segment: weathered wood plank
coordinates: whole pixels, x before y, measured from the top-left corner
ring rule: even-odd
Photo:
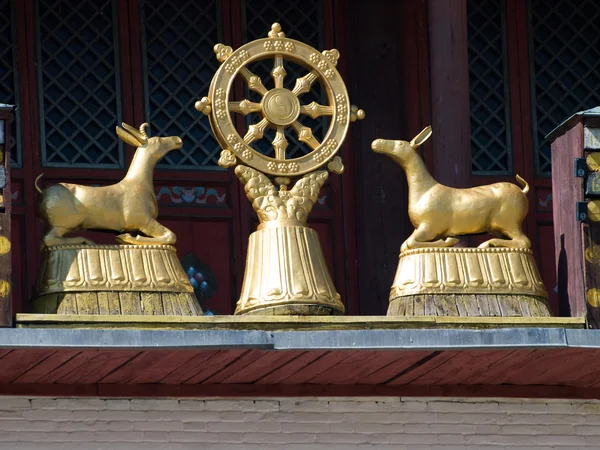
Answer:
[[[163,313],[162,299],[160,293],[155,293],[149,292],[141,295],[141,305],[144,315],[162,315]]]
[[[264,352],[263,350],[250,350],[235,360],[223,367],[219,370],[209,377],[202,381],[202,383],[213,384],[221,383],[225,380],[244,370],[248,366],[263,356]]]
[[[99,308],[97,292],[79,292],[75,294],[76,298],[78,314],[99,314]]]
[[[173,374],[179,374],[183,376],[185,372],[182,368],[187,366],[192,361],[206,361],[210,356],[215,354],[218,350],[208,350],[204,351],[192,350],[177,350],[166,356],[161,360],[160,364],[154,364],[138,374],[128,382],[132,384],[153,383],[162,382]],[[182,381],[194,375],[195,372],[180,380]]]
[[[398,357],[388,364],[374,371],[366,376],[363,380],[357,381],[360,384],[381,384],[391,380],[398,376],[402,373],[425,362],[429,358],[431,358],[432,352],[430,351],[412,351],[408,352],[401,352]]]
[[[414,299],[414,306],[413,315],[416,316],[424,316],[425,314],[425,299],[423,295],[416,295]]]
[[[277,368],[254,382],[257,384],[276,384],[282,381],[322,356],[328,352],[325,351],[305,351],[284,365]]]
[[[124,291],[119,293],[119,298],[120,304],[121,314],[126,315],[131,315],[142,314],[140,292],[130,292]]]
[[[425,315],[428,316],[436,316],[437,314],[437,309],[435,303],[435,296],[431,295],[426,295],[425,298]]]
[[[436,384],[445,385],[462,384],[463,380],[471,377],[475,379],[481,373],[487,370],[489,366],[510,354],[512,350],[501,351],[495,350],[487,351],[475,350],[461,352],[454,357],[448,360],[442,365],[415,380],[410,384]]]
[[[583,253],[581,234],[582,226],[575,214],[574,206],[577,201],[582,201],[584,196],[583,178],[573,177],[573,164],[574,158],[583,157],[583,124],[579,122],[566,132],[557,137],[551,143],[552,167],[558,170],[552,170],[553,220],[557,269],[557,279],[559,296],[565,304],[560,304],[560,315],[571,316],[582,316],[586,314],[586,305],[585,294],[581,288],[585,282],[581,268]]]
[[[299,384],[308,382],[320,374],[337,365],[344,360],[352,356],[356,351],[345,350],[343,351],[329,352],[318,359],[300,369],[300,370],[281,382],[283,384]]]
[[[11,382],[45,360],[53,354],[55,350],[49,349],[14,349],[3,356],[0,360],[0,383],[4,383]]]
[[[58,366],[54,369],[50,371],[37,380],[40,383],[56,383],[56,381],[82,366],[86,364],[89,360],[93,358],[97,352],[97,350],[86,350],[81,352],[69,359],[63,364]]]
[[[222,350],[217,352],[198,367],[196,367],[195,373],[190,377],[186,379],[182,383],[189,384],[194,384],[201,383],[224,368],[235,362],[249,352],[248,350]],[[166,383],[170,376],[161,381],[162,383]]]
[[[42,361],[25,372],[13,381],[13,383],[35,383],[39,382],[41,378],[55,370],[82,352],[79,350],[61,350],[55,352],[47,358]]]
[[[384,383],[388,385],[398,385],[411,383],[431,371],[436,369],[450,359],[456,356],[460,352],[454,351],[444,351],[442,352],[432,352],[426,357],[416,363],[412,366],[401,372],[388,381]]]
[[[520,296],[514,296],[498,295],[497,297],[501,312],[503,317],[518,317],[523,315],[523,313],[520,304]]]
[[[56,383],[67,384],[92,384],[96,383],[118,367],[135,357],[140,352],[136,351],[98,351],[95,356],[69,373],[57,380]]]
[[[78,314],[77,302],[76,293],[66,293],[58,294],[58,305],[56,313],[59,314],[67,314],[65,315],[74,314]]]
[[[308,382],[318,384],[352,384],[356,382],[361,382],[366,376],[375,372],[381,368],[397,360],[401,357],[401,352],[392,351],[383,353],[376,351],[360,351],[345,359],[335,366],[323,372]]]
[[[160,366],[166,357],[174,352],[171,350],[160,350],[145,351],[141,352],[126,364],[109,373],[103,378],[98,381],[100,383],[127,383],[144,371],[156,366]]]
[[[304,352],[303,351],[289,350],[284,351],[266,351],[256,360],[252,362],[245,367],[222,381],[224,383],[253,383],[275,370],[283,366]]]

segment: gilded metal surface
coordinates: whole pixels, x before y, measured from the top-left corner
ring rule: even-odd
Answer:
[[[44,328],[161,329],[205,330],[209,331],[226,330],[293,331],[300,330],[312,331],[319,330],[373,330],[440,328],[472,328],[477,329],[506,327],[515,328],[519,327],[530,328],[584,328],[585,317],[469,317],[405,316],[396,317],[384,316],[338,316],[334,317],[304,316],[279,317],[246,315],[242,316],[163,316],[129,315],[115,316],[40,314],[16,314],[16,324],[17,328]],[[397,344],[405,341],[398,339]]]
[[[56,293],[102,291],[131,291],[192,293],[193,289],[177,257],[175,247],[164,245],[137,246],[133,245],[93,246],[82,245],[64,245],[47,247],[42,250],[40,270],[36,284],[36,296]]]
[[[423,248],[401,252],[397,270],[389,298],[409,295],[430,294],[491,294],[500,295],[507,294],[514,295],[521,294],[547,298],[543,282],[537,268],[532,251],[528,249],[488,248],[484,249],[466,248]]]
[[[588,202],[587,207],[588,219],[593,222],[600,222],[600,200],[592,200]]]
[[[346,135],[350,122],[364,118],[365,112],[350,104],[349,96],[342,78],[336,69],[339,53],[336,49],[320,52],[304,43],[285,37],[280,25],[275,22],[267,38],[252,41],[235,50],[222,44],[217,44],[214,48],[218,60],[222,63],[212,81],[208,96],[195,103],[196,109],[209,116],[212,129],[223,150],[219,164],[223,167],[230,167],[239,162],[273,176],[299,176],[314,170],[330,161],[339,149]],[[274,81],[274,89],[267,90],[260,78],[246,68],[250,64],[265,58],[272,58],[274,62],[271,74]],[[291,126],[301,141],[313,150],[302,157],[290,159],[286,158],[287,141],[284,130]],[[304,126],[298,119],[301,114],[314,118],[322,116],[330,116],[330,126],[322,142],[313,136],[311,128]],[[244,79],[248,87],[262,97],[259,104],[246,99],[234,101],[230,100],[233,80],[239,75]],[[312,85],[317,79],[324,88],[330,105],[321,105],[314,102],[302,105],[300,96],[310,91]],[[272,143],[275,157],[271,158],[255,150],[250,144],[263,138],[266,127],[275,128],[276,136]],[[286,60],[302,65],[309,73],[296,80],[294,88],[290,90],[282,86],[286,75],[285,64]],[[258,123],[251,125],[244,136],[239,135],[230,113],[248,114],[253,112],[263,117]]]
[[[318,196],[319,190],[328,178],[328,171],[317,171],[304,176],[289,190],[284,186],[278,188],[261,172],[246,166],[238,166],[235,170],[260,221],[257,231],[250,235],[243,287],[236,309],[236,314],[244,314],[260,309],[286,306],[296,314],[302,314],[303,306],[307,314],[314,310],[313,305],[328,307],[340,314],[344,312],[344,308],[330,276],[316,232],[306,226],[308,216]],[[286,308],[276,310],[280,315]]]
[[[36,180],[36,188],[40,194],[39,214],[51,229],[43,238],[43,243],[47,246],[70,244],[94,244],[87,239],[82,237],[63,237],[68,233],[81,229],[90,229],[111,230],[124,233],[117,236],[117,241],[125,244],[142,245],[173,244],[177,241],[175,234],[157,221],[158,210],[153,184],[153,171],[156,164],[164,155],[171,151],[182,147],[182,140],[178,137],[148,137],[145,131],[146,123],[139,127],[139,131],[123,122],[123,128],[116,127],[117,134],[124,142],[137,148],[132,162],[124,179],[113,185],[101,187],[93,187],[67,183],[61,183],[42,190],[37,186],[37,182],[41,176]],[[142,233],[135,237],[130,233]]]
[[[343,314],[344,307],[334,286],[316,233],[306,225],[309,214],[328,175],[326,170],[314,171],[325,164],[330,172],[343,173],[343,162],[336,154],[345,138],[350,122],[364,118],[365,113],[351,104],[344,82],[335,67],[340,56],[337,50],[319,52],[306,44],[286,37],[276,22],[266,38],[249,42],[236,50],[219,43],[213,48],[221,65],[212,80],[208,95],[194,104],[197,110],[209,116],[212,129],[222,149],[218,165],[225,168],[237,166],[235,170],[260,221],[259,229],[250,236],[244,283],[235,314],[301,314]],[[273,89],[268,90],[260,78],[248,70],[248,65],[266,58],[273,58]],[[312,129],[299,122],[301,114],[315,118],[329,116],[329,128],[321,143],[313,134]],[[246,99],[234,101],[230,99],[234,80],[238,75],[244,80],[248,88],[261,96],[260,104]],[[284,132],[291,127],[300,141],[312,150],[301,157],[288,159],[286,153],[288,142]],[[319,82],[326,92],[329,105],[301,103],[302,95],[310,91],[315,80]],[[284,86],[286,60],[305,67],[308,73],[297,79],[291,91]],[[230,113],[248,114],[256,113],[262,118],[250,126],[244,136],[239,135]],[[250,145],[263,137],[268,126],[276,131],[272,142],[274,157],[265,156]],[[298,179],[292,188],[287,187],[294,179]]]
[[[520,228],[528,210],[528,201],[526,196],[530,186],[517,174],[516,180],[525,187],[521,188],[514,184],[505,182],[463,189],[452,188],[437,183],[429,173],[423,161],[415,150],[432,135],[431,127],[427,127],[411,141],[376,139],[372,144],[373,151],[387,155],[403,168],[406,173],[409,187],[409,217],[416,229],[401,247],[401,251],[425,247],[451,247],[459,241],[455,236],[484,233],[490,233],[500,237],[491,239],[481,244],[479,248],[496,247],[530,248],[532,244]]]

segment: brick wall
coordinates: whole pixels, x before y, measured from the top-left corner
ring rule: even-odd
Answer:
[[[0,449],[166,449],[170,450],[189,449],[325,450],[346,449],[520,449],[600,448],[600,402],[563,400],[439,399],[399,398],[337,399],[191,400],[161,399],[101,399],[71,398],[67,399],[0,397]]]

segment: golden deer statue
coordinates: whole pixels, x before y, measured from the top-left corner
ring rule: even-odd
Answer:
[[[453,247],[458,241],[456,236],[472,234],[489,233],[498,237],[482,243],[478,248],[497,247],[530,248],[531,244],[521,229],[521,224],[528,211],[528,201],[526,195],[529,190],[527,182],[517,174],[515,179],[524,186],[522,190],[515,184],[504,182],[463,189],[447,187],[436,182],[427,170],[422,159],[415,150],[431,136],[432,131],[429,125],[411,141],[377,139],[372,142],[372,150],[387,155],[403,168],[407,177],[409,189],[409,217],[415,227],[414,231],[401,247],[401,252],[415,248],[430,247]]]
[[[169,152],[182,147],[181,137],[148,137],[145,131],[146,122],[138,130],[124,123],[123,128],[116,126],[116,133],[124,142],[137,148],[131,164],[125,177],[116,184],[102,187],[94,187],[68,183],[60,183],[42,190],[36,185],[42,174],[36,180],[35,186],[41,197],[38,211],[43,220],[49,225],[50,229],[43,239],[43,243],[48,247],[63,244],[94,244],[84,237],[63,237],[69,232],[84,229],[110,230],[125,233],[116,236],[117,241],[124,244],[145,245],[165,244],[170,246],[176,242],[176,235],[157,221],[158,209],[153,184],[153,171],[157,162]],[[131,233],[143,233],[134,237]]]

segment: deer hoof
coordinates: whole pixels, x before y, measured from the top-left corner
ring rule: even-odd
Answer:
[[[119,235],[118,234],[115,238],[118,243],[125,244],[135,244],[137,243],[136,238],[134,238],[131,234],[127,233]]]
[[[459,239],[451,237],[449,237],[445,239],[445,245],[449,247],[451,247],[455,245],[459,242]]]

